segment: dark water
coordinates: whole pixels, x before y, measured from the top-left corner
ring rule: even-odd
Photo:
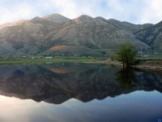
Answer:
[[[112,66],[97,64],[46,64],[42,65],[1,65],[0,68],[0,122],[162,122],[162,75],[158,73],[158,74],[146,72],[130,70],[122,70],[118,68]]]

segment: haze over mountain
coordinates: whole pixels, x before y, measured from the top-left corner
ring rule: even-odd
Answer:
[[[63,55],[86,56],[105,56],[109,55],[117,49],[120,44],[128,42],[133,44],[137,49],[148,49],[150,48],[154,50],[162,51],[161,44],[162,44],[161,40],[162,34],[161,32],[162,26],[161,22],[155,25],[151,24],[146,24],[138,25],[126,22],[122,22],[114,19],[107,20],[101,17],[92,18],[92,17],[85,15],[80,16],[74,19],[69,19],[61,15],[57,14],[48,15],[43,17],[36,17],[30,20],[26,20],[20,21],[16,23],[5,24],[0,27],[0,57],[13,57],[30,56],[34,55],[35,56],[46,56]]]

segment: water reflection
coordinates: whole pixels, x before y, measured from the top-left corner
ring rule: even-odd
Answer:
[[[107,65],[81,64],[51,64],[49,65],[11,65],[13,66],[4,65],[0,66],[0,94],[7,96],[14,96],[23,99],[32,99],[36,101],[44,101],[50,103],[56,104],[60,104],[72,98],[78,99],[83,102],[87,102],[92,100],[97,99],[101,100],[107,97],[114,97],[123,94],[127,94],[138,90],[151,91],[156,90],[162,93],[162,75],[158,75],[144,72],[131,70],[132,69],[126,70],[122,70]]]
[[[135,83],[137,80],[135,75],[135,71],[134,70],[129,68],[124,68],[126,69],[123,69],[116,73],[118,74],[116,74],[117,80],[118,80],[121,87],[121,88],[126,89],[132,89],[132,85],[134,81]]]
[[[162,75],[139,71],[135,71],[130,69],[124,70],[106,65],[94,64],[53,64],[47,65],[0,65],[0,107],[2,112],[0,112],[0,122],[70,122],[108,122],[106,121],[115,122],[146,122],[158,121],[158,119],[162,117],[162,110],[161,106],[162,96]]]

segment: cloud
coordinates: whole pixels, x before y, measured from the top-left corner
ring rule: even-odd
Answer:
[[[141,22],[142,23],[146,23],[147,21],[147,23],[151,22],[152,23],[156,23],[160,21],[162,21],[162,1],[160,0],[150,0],[146,2],[146,5],[144,9],[141,13],[140,16],[141,14],[141,20],[140,18]]]
[[[12,0],[12,4],[10,0],[2,0],[4,1],[0,1],[0,12],[1,16],[0,23],[1,23],[18,20],[21,19],[29,19],[35,16],[43,16],[54,13],[59,13],[65,16],[70,18],[74,18],[80,15],[85,14],[92,16],[92,17],[101,16],[108,19],[110,18],[114,18],[123,21],[128,21],[134,23],[155,23],[159,22],[162,18],[161,19],[162,11],[161,12],[162,5],[162,1],[160,0],[87,0],[35,0]]]
[[[56,0],[51,0],[51,2],[53,5],[54,6],[55,6],[58,12],[59,13],[66,16],[70,18],[72,18],[76,17],[79,13],[79,9],[80,9],[75,0],[68,0],[68,3],[67,0],[62,0],[54,1]]]
[[[10,3],[0,3],[0,14],[1,16],[0,23],[10,22],[11,21],[15,21],[21,19],[28,19],[35,16],[37,14],[38,14],[35,10],[30,4],[23,3],[19,4],[21,3],[16,3],[11,5]]]

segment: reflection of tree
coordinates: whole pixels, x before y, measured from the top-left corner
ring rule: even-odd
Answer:
[[[162,92],[162,75],[157,75],[139,71],[135,71],[135,72],[131,69],[124,69],[120,71],[116,68],[108,67],[107,65],[93,64],[52,64],[48,65],[24,65],[0,66],[0,87],[1,95],[18,97],[24,99],[32,99],[36,101],[44,101],[50,103],[57,104],[61,104],[69,99],[74,98],[86,102],[90,101],[94,99],[98,99],[100,100],[106,98],[107,96],[114,97],[118,95],[125,94],[138,90],[143,90],[148,91],[157,90]],[[115,72],[119,71],[118,73]]]
[[[133,85],[133,81],[135,81],[135,73],[133,69],[129,68],[125,68],[116,73],[117,80],[118,80],[121,87],[121,88],[126,89],[130,89],[134,86],[131,85]]]

